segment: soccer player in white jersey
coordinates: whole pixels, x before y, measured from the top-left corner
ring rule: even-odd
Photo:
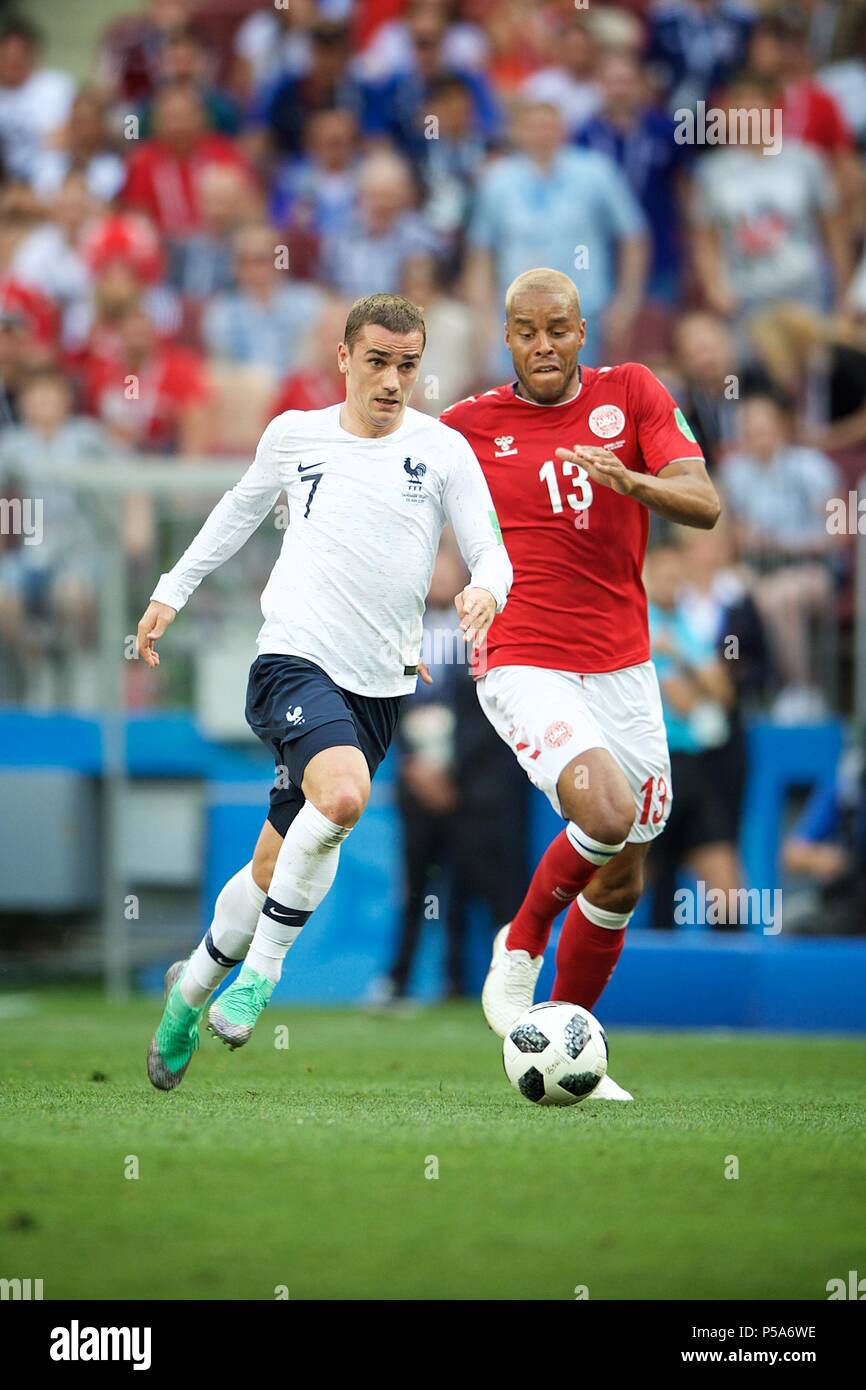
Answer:
[[[232,969],[243,961],[238,978],[209,1009],[208,1028],[233,1049],[247,1042],[280,977],[285,955],[335,879],[340,848],[367,804],[371,780],[390,743],[402,698],[414,690],[417,673],[429,680],[419,656],[424,608],[442,526],[450,521],[471,579],[454,601],[464,639],[475,644],[504,605],[513,576],[487,485],[473,451],[459,432],[407,406],[425,345],[424,313],[407,299],[379,293],[354,303],[337,353],[346,388],[346,401],[328,409],[286,412],[267,425],[248,473],[219,502],[181,559],[158,583],[138,629],[139,653],[150,667],[160,663],[155,644],[204,577],[238,551],[285,491],[290,515],[280,554],[261,598],[264,621],[248,683],[246,720],[272,751],[278,769],[267,816],[252,858],[221,890],[208,933],[187,961],[177,962],[166,974],[166,1005],[148,1054],[148,1077],[159,1090],[178,1086],[198,1045],[201,1019],[209,997]]]

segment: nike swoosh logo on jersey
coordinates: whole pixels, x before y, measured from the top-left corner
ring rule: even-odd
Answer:
[[[303,473],[315,468],[320,468],[324,467],[324,463],[316,463],[318,464],[306,465],[298,465],[298,472]]]

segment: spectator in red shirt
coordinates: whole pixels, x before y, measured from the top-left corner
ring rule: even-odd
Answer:
[[[404,0],[361,0],[355,12],[354,27],[354,47],[360,51],[367,45],[382,26],[390,22],[401,19],[405,6]]]
[[[119,326],[121,351],[117,357],[95,359],[90,362],[85,379],[85,398],[88,411],[99,418],[111,433],[127,446],[144,453],[177,453],[189,457],[201,457],[209,447],[209,410],[212,394],[204,363],[198,354],[160,340],[147,313],[137,304],[128,309]]]
[[[166,262],[158,238],[149,223],[136,214],[111,212],[93,222],[82,237],[81,254],[88,276],[88,300],[74,323],[75,333],[66,338],[65,366],[77,378],[85,378],[93,361],[112,359],[123,354],[122,325],[129,310],[136,306],[143,308],[157,328],[159,335],[165,337],[176,332],[181,324],[180,301],[170,288],[161,284]]]
[[[751,70],[778,84],[783,114],[783,130],[785,139],[795,139],[817,147],[825,156],[834,157],[853,150],[853,138],[835,98],[814,80],[808,40],[808,23],[805,16],[793,11],[765,15],[757,24],[750,40],[749,56]]]
[[[144,142],[131,156],[123,199],[128,206],[146,214],[165,237],[180,238],[196,233],[202,225],[199,184],[202,171],[214,164],[230,165],[248,172],[247,162],[231,139],[207,130],[207,117],[201,98],[193,85],[176,83],[162,89],[154,103],[153,118],[154,137]]]
[[[39,291],[12,278],[0,276],[0,318],[20,326],[27,360],[30,366],[48,364],[54,360],[60,325],[59,315],[53,302]]]
[[[130,102],[145,101],[152,95],[159,80],[162,51],[167,35],[185,23],[196,9],[197,0],[148,0],[142,13],[122,16],[110,25],[102,40],[100,83],[120,99]]]

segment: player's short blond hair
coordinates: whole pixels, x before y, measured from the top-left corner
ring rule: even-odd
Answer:
[[[535,268],[518,275],[511,283],[506,291],[505,302],[506,318],[510,317],[513,301],[517,295],[532,292],[563,295],[571,302],[579,320],[581,316],[580,296],[576,285],[565,273],[549,268]]]

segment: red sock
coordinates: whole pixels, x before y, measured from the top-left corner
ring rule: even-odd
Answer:
[[[585,915],[579,900],[572,904],[562,928],[556,955],[557,970],[551,995],[552,999],[577,1004],[589,1010],[593,1008],[612,975],[623,947],[627,922],[629,914],[622,914],[623,926],[597,926]],[[609,913],[609,917],[614,918],[621,915]]]
[[[508,950],[525,949],[532,957],[542,954],[546,947],[554,919],[582,890],[600,865],[614,857],[621,847],[604,845],[583,835],[579,828],[570,824],[550,845],[538,865],[526,895],[511,924],[506,941]],[[576,846],[575,839],[587,848],[583,854]]]

